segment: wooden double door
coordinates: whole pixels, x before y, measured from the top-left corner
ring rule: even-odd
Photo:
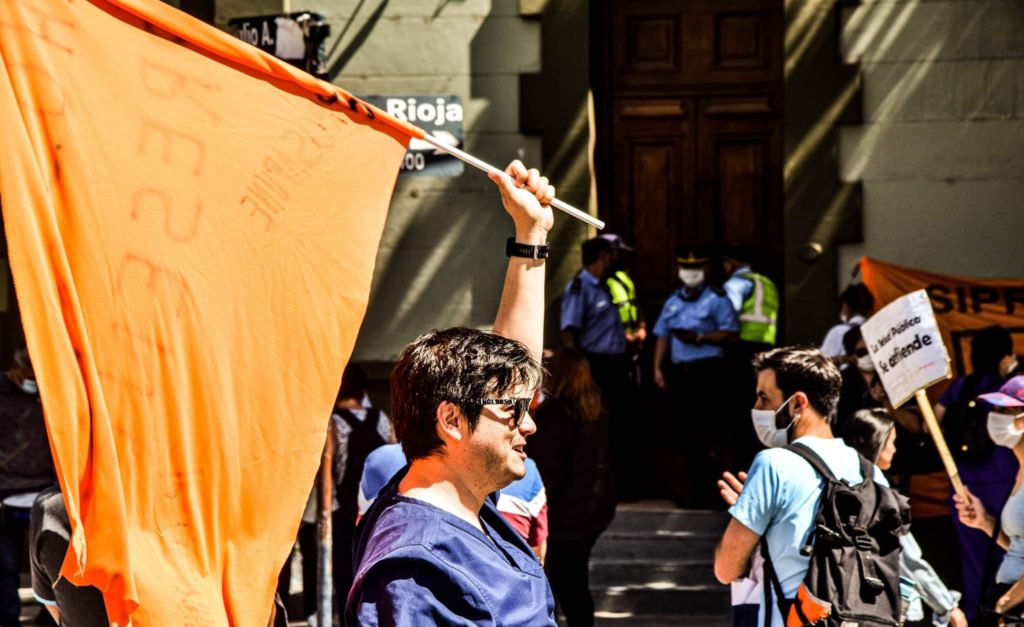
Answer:
[[[733,245],[745,247],[756,268],[782,282],[782,58],[783,0],[609,0],[596,8],[596,60],[602,71],[595,79],[598,120],[598,150],[599,210],[611,229],[637,247],[633,273],[648,316],[656,316],[658,307],[677,285],[673,251],[680,245]]]

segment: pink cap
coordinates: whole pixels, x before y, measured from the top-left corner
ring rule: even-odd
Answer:
[[[980,395],[978,398],[993,405],[1001,407],[1024,407],[1024,375],[1014,377],[1007,381],[997,392]]]

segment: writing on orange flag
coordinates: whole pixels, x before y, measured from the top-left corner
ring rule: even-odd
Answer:
[[[908,293],[923,289],[928,294],[945,344],[950,353],[954,372],[961,375],[970,374],[970,340],[974,333],[989,326],[999,325],[1008,329],[1014,339],[1015,349],[1018,354],[1024,353],[1024,278],[1012,279],[984,279],[947,275],[903,267],[864,257],[859,262],[864,283],[876,298],[876,307],[880,308]]]
[[[15,286],[74,537],[62,572],[71,582],[101,588],[112,625],[266,625],[277,577],[290,548],[317,468],[334,396],[365,311],[376,252],[399,165],[409,139],[422,133],[156,0],[4,0],[0,5],[0,195]]]

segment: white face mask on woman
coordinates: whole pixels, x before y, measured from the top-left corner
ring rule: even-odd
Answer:
[[[796,418],[792,419],[786,428],[780,429],[777,425],[777,416],[789,403],[796,395],[789,397],[777,410],[767,410],[751,409],[751,415],[754,428],[760,441],[768,448],[787,446],[789,437],[789,429],[796,423]]]
[[[987,422],[987,427],[990,437],[997,445],[1013,449],[1020,441],[1023,434],[1024,436],[1024,429],[1017,429],[1014,423],[1019,416],[994,412],[989,412]]]

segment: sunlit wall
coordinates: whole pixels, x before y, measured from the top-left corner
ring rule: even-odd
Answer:
[[[841,129],[839,151],[842,180],[862,182],[864,242],[841,247],[839,271],[841,275],[862,253],[904,265],[948,273],[992,277],[1024,277],[1024,2],[999,0],[889,1],[865,2],[846,14],[841,33],[842,59],[859,66],[863,83],[863,123]]]

